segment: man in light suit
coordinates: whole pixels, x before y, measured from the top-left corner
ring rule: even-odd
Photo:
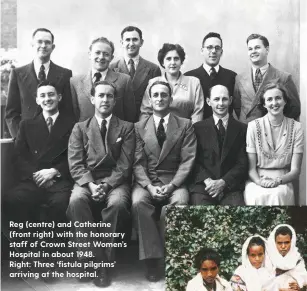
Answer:
[[[277,69],[270,64],[267,59],[269,51],[269,42],[267,38],[258,34],[251,34],[247,39],[248,55],[249,55],[252,67],[249,71],[243,73],[237,76],[235,85],[233,105],[235,113],[240,121],[246,123],[250,121],[263,116],[263,112],[258,107],[260,97],[262,89],[270,82],[279,82],[285,86],[291,103],[288,112],[285,112],[285,116],[296,119],[300,116],[300,102],[297,89],[290,74]]]
[[[210,95],[207,99],[207,103],[212,109],[213,115],[207,119],[194,124],[198,147],[197,148],[196,164],[193,176],[194,182],[190,187],[191,197],[191,204],[196,205],[208,205],[212,204],[233,205],[244,205],[244,201],[242,192],[247,178],[248,166],[246,150],[246,134],[247,126],[233,118],[228,112],[232,99],[226,86],[220,85],[216,85],[209,90]]]
[[[41,107],[37,105],[36,100],[37,87],[40,82],[46,80],[50,81],[56,85],[62,97],[62,100],[59,106],[59,111],[67,115],[73,115],[71,96],[69,82],[69,80],[72,75],[72,71],[59,66],[50,61],[51,54],[55,47],[53,34],[48,29],[42,28],[37,28],[32,35],[32,45],[35,55],[33,62],[27,65],[14,69],[12,69],[9,82],[8,91],[8,95],[5,118],[11,135],[14,139],[17,135],[19,125],[21,120],[33,118],[41,112]]]
[[[135,122],[136,120],[136,113],[135,100],[131,80],[128,75],[112,71],[108,67],[113,58],[114,48],[114,44],[106,38],[101,37],[92,41],[92,42],[89,48],[89,58],[91,62],[91,69],[87,74],[75,76],[70,80],[73,104],[74,111],[78,121],[83,121],[93,116],[95,111],[95,109],[91,101],[91,89],[94,83],[100,81],[105,80],[113,84],[116,89],[117,94],[117,98],[115,106],[113,110],[113,114],[124,121]]]
[[[142,31],[138,28],[134,26],[125,27],[121,33],[121,43],[124,50],[124,56],[115,61],[116,62],[111,63],[110,68],[116,72],[124,73],[130,75],[132,82],[136,105],[137,115],[138,119],[140,112],[140,108],[144,94],[148,84],[148,81],[153,78],[161,75],[161,71],[158,65],[155,64],[142,58],[139,54],[140,49],[143,45],[144,41],[142,37]]]
[[[4,198],[3,207],[9,221],[22,222],[31,221],[38,219],[37,215],[40,204],[46,204],[46,222],[55,222],[55,226],[59,222],[66,222],[66,211],[69,201],[70,194],[73,184],[69,171],[67,157],[68,140],[74,124],[74,118],[63,113],[59,113],[58,107],[60,102],[62,102],[62,97],[58,92],[54,84],[46,80],[38,84],[36,102],[42,109],[42,113],[37,116],[33,119],[23,120],[20,124],[20,128],[15,143],[15,147],[21,178],[16,187],[9,191]],[[58,241],[56,234],[54,239],[50,238],[43,238],[48,243]],[[45,251],[54,252],[54,249],[48,247],[43,249]],[[50,254],[50,260],[45,257],[40,260],[49,262],[52,259]],[[60,232],[64,230],[56,226],[55,230]],[[42,229],[35,229],[41,233]],[[25,228],[26,233],[30,228]],[[49,231],[55,231],[51,227]],[[48,231],[48,227],[43,230]]]
[[[145,260],[146,270],[146,276],[149,281],[157,281],[159,278],[158,263],[158,259],[164,257],[163,250],[163,233],[160,234],[156,219],[158,215],[157,210],[164,206],[168,204],[175,205],[187,205],[189,200],[189,193],[185,184],[187,177],[192,169],[194,163],[196,150],[196,140],[193,128],[190,120],[178,117],[169,113],[169,107],[172,100],[171,88],[169,84],[163,81],[157,81],[152,84],[149,90],[150,101],[153,108],[153,115],[135,124],[136,140],[136,144],[135,159],[133,169],[135,180],[135,184],[132,193],[132,210],[133,218],[139,234],[139,252],[140,260]],[[160,219],[163,226],[165,208],[163,207]]]
[[[77,123],[72,132],[69,142],[68,160],[71,174],[75,182],[67,211],[68,218],[73,222],[95,223],[95,210],[100,212],[99,219],[106,223],[110,223],[110,227],[106,228],[97,227],[74,227],[75,231],[88,235],[88,237],[78,236],[75,242],[80,243],[77,250],[84,251],[92,251],[94,258],[89,259],[85,256],[80,258],[85,267],[88,261],[101,262],[112,262],[114,258],[114,248],[110,247],[105,248],[94,247],[93,241],[98,240],[104,243],[114,243],[115,238],[111,237],[95,239],[89,235],[90,232],[98,234],[106,232],[111,233],[122,231],[126,220],[129,219],[131,171],[135,146],[135,137],[133,124],[119,119],[112,113],[117,100],[115,87],[109,81],[100,81],[93,84],[91,101],[95,108],[95,115],[82,122]],[[100,287],[106,287],[111,283],[106,267],[100,267],[98,271],[98,277],[94,279],[94,284]],[[90,242],[90,246],[85,245]]]
[[[223,53],[223,43],[220,34],[211,32],[204,37],[202,44],[201,52],[204,57],[204,63],[200,67],[185,73],[186,76],[192,76],[197,77],[200,81],[203,91],[205,99],[209,96],[209,89],[213,86],[220,84],[226,86],[231,96],[233,95],[236,73],[219,65],[219,63]],[[204,107],[204,120],[212,115],[212,110],[210,106],[205,102]],[[232,112],[232,107],[229,108],[230,112]]]

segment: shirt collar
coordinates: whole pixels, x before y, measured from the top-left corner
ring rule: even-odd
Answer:
[[[34,62],[34,67],[35,71],[37,74],[37,76],[39,72],[41,67],[42,63],[40,62],[36,59],[34,59],[33,64]],[[49,61],[43,64],[45,68],[45,74],[47,75],[48,70],[49,72],[50,64],[50,59]]]
[[[94,79],[95,72],[96,73],[98,72],[101,73],[102,76],[100,80],[105,80],[108,70],[108,67],[105,71],[99,72],[101,71],[93,70],[92,68],[92,79]]]
[[[178,73],[180,74],[178,79],[177,80],[175,84],[175,86],[181,83],[182,83],[183,74],[180,72]],[[165,72],[163,76],[165,80],[165,81],[170,84],[168,80],[167,79],[166,74]]]
[[[269,67],[269,66],[268,62],[267,64],[259,68],[260,69],[262,77],[264,75]],[[257,68],[253,66],[252,65],[253,75],[254,77],[256,72],[256,71],[258,68]]]
[[[153,117],[156,128],[158,127],[159,123],[161,118],[157,116],[154,114],[153,113]],[[169,119],[170,113],[167,114],[167,115],[163,117],[164,121],[164,127],[167,127]]]
[[[129,60],[132,59],[134,62],[135,69],[136,68],[139,62],[139,60],[140,56],[138,54],[136,57],[132,58],[127,57],[129,56],[124,56],[125,62],[128,68],[129,66]]]
[[[100,129],[101,127],[101,125],[103,118],[102,118],[99,116],[95,114],[95,117],[98,123],[99,127]],[[110,121],[112,117],[112,114],[106,118],[103,119],[105,119],[107,123],[106,124],[107,130],[109,127]]]
[[[42,113],[45,120],[46,121],[48,117],[51,117],[53,122],[53,125],[57,119],[59,115],[59,111],[51,116],[47,115],[44,111]]]
[[[221,117],[224,127],[226,128],[228,124],[229,117],[229,113],[227,113],[222,119]],[[218,117],[213,113],[213,117],[215,125],[217,126],[220,118]]]
[[[204,70],[205,69],[208,74],[209,75],[210,75],[210,71],[212,67],[213,66],[210,66],[205,63],[203,65]],[[216,71],[216,73],[218,73],[220,65],[219,67],[219,64],[214,67]]]

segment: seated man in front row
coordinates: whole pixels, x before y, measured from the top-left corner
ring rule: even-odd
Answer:
[[[95,115],[88,119],[75,125],[70,138],[68,155],[70,171],[75,183],[71,196],[67,212],[68,218],[73,222],[94,224],[95,209],[101,212],[100,218],[105,223],[110,223],[110,227],[106,228],[92,227],[75,227],[76,232],[88,234],[88,237],[78,236],[76,240],[78,250],[84,253],[88,251],[94,253],[94,258],[80,257],[86,270],[86,262],[93,261],[97,263],[105,263],[114,260],[114,248],[95,247],[93,242],[98,240],[103,243],[114,243],[114,238],[91,238],[89,233],[115,233],[118,229],[122,229],[125,222],[129,219],[130,195],[130,180],[133,157],[135,149],[135,137],[133,124],[119,119],[112,112],[116,102],[116,88],[107,81],[99,81],[93,85],[91,92],[91,101],[95,108]],[[94,280],[94,285],[101,287],[107,287],[110,283],[110,278],[107,269],[102,265],[97,271],[98,276]]]
[[[232,97],[229,94],[227,87],[220,85],[216,85],[211,88],[207,100],[208,105],[212,107],[213,116],[194,124],[198,144],[195,171],[193,176],[194,184],[190,186],[191,196],[191,204],[196,205],[208,205],[212,204],[233,205],[244,205],[243,192],[248,170],[248,164],[246,152],[246,135],[247,125],[237,121],[228,113],[228,109],[232,101]]]
[[[185,185],[186,179],[192,168],[194,163],[196,151],[196,139],[192,125],[190,120],[178,117],[169,113],[169,107],[172,101],[170,85],[163,81],[155,81],[149,89],[150,102],[153,109],[153,115],[135,124],[136,138],[136,146],[134,166],[135,184],[132,194],[132,214],[139,233],[139,256],[141,260],[145,260],[147,271],[146,277],[150,281],[155,281],[159,280],[159,274],[157,266],[158,259],[164,257],[163,250],[163,238],[160,233],[155,218],[157,215],[157,208],[167,204],[178,205],[187,205],[189,200],[189,194]],[[165,210],[163,207],[160,220],[163,225],[164,215]]]
[[[47,80],[38,84],[36,102],[42,109],[42,113],[37,116],[33,119],[24,120],[21,122],[15,143],[15,147],[21,179],[16,187],[9,191],[4,199],[4,210],[9,220],[12,221],[25,223],[40,218],[32,216],[38,213],[38,206],[42,204],[48,204],[45,223],[55,221],[55,224],[66,221],[66,212],[73,183],[69,171],[67,157],[68,140],[74,124],[74,118],[63,114],[59,114],[59,104],[62,98],[54,84]],[[48,242],[55,242],[57,235],[54,239],[47,237],[43,239]],[[52,248],[44,248],[44,251],[52,252]],[[47,228],[34,229],[41,231]],[[25,231],[29,231],[29,228],[24,228]],[[51,226],[50,230],[54,230]]]

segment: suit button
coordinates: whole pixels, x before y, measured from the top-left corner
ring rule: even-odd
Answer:
[[[39,152],[36,150],[33,152],[36,154]]]

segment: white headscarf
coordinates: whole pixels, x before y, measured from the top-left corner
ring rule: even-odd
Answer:
[[[239,276],[244,281],[246,285],[246,289],[249,291],[260,291],[263,284],[272,278],[273,278],[272,268],[272,264],[268,255],[267,248],[267,244],[266,239],[257,234],[248,238],[244,243],[242,249],[242,265],[237,268],[234,274]],[[265,245],[265,256],[261,267],[257,269],[251,264],[247,253],[247,249],[251,239],[255,237],[259,237],[264,241]]]
[[[302,258],[296,246],[296,235],[295,230],[289,225],[285,224],[281,224],[277,226],[276,226],[271,233],[268,239],[268,249],[270,257],[275,268],[278,268],[282,270],[288,270],[292,269],[297,265],[298,261]],[[291,231],[292,233],[291,246],[289,252],[284,256],[281,255],[278,250],[276,246],[275,239],[275,234],[277,229],[284,226],[288,227]]]

